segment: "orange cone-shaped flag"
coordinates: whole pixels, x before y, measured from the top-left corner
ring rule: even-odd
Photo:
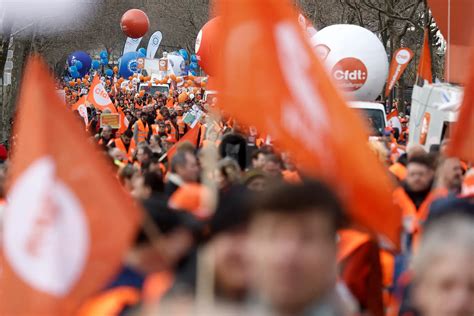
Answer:
[[[448,153],[470,162],[474,162],[474,45],[473,47],[471,57],[471,66],[468,78],[468,83],[465,89],[463,103],[460,112],[458,121],[455,126],[452,139],[452,143],[450,145]]]
[[[105,286],[119,269],[125,252],[131,243],[140,219],[140,214],[114,177],[109,165],[95,147],[88,142],[80,125],[57,97],[53,80],[48,77],[48,69],[39,57],[31,57],[25,72],[18,107],[19,111],[15,127],[17,138],[9,177],[8,205],[4,214],[1,255],[2,263],[0,278],[0,315],[46,315],[50,316],[73,315],[75,308],[88,296]]]
[[[430,83],[434,82],[433,81],[432,68],[432,61],[430,45],[429,38],[429,32],[427,28],[426,27],[424,34],[424,41],[420,57],[417,73],[418,78],[427,81]]]
[[[112,113],[116,113],[117,111],[110,98],[102,83],[97,74],[93,80],[91,85],[90,90],[87,96],[87,101],[91,103],[97,110],[104,111],[108,109]]]
[[[331,184],[343,199],[354,220],[377,232],[394,246],[398,246],[401,223],[401,213],[392,204],[392,187],[386,171],[369,149],[367,135],[360,120],[346,104],[307,42],[306,36],[297,23],[296,14],[288,0],[250,0],[224,1],[217,2],[217,12],[223,18],[218,41],[220,46],[215,55],[220,103],[225,111],[244,124],[255,126],[260,130],[269,134],[281,146],[295,154],[298,162],[309,174],[321,177]]]

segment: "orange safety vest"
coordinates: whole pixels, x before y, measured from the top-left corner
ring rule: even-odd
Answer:
[[[429,207],[434,200],[448,196],[448,190],[444,188],[437,188],[431,191],[418,209],[401,186],[393,192],[395,203],[402,209],[402,214],[404,226],[405,229],[408,233],[413,235],[413,249],[416,249],[419,243],[421,236],[423,223],[427,220],[429,213]]]
[[[101,315],[114,316],[118,316],[121,311],[127,306],[132,306],[138,304],[141,300],[146,304],[156,304],[166,293],[171,287],[174,281],[174,277],[170,272],[162,272],[156,273],[146,278],[142,291],[136,288],[127,286],[122,286],[108,290],[86,301],[75,315],[76,316],[96,316]]]
[[[283,178],[286,182],[295,184],[300,183],[301,183],[301,177],[300,177],[298,172],[296,171],[285,170],[283,171],[282,172]]]
[[[132,160],[134,150],[136,149],[136,145],[134,140],[132,138],[127,152],[126,147],[121,138],[117,138],[115,139],[114,140],[115,146],[128,157],[128,161]],[[123,161],[123,162],[127,162],[127,161]]]
[[[402,164],[398,162],[396,162],[389,167],[389,171],[393,173],[398,179],[399,181],[403,181],[406,179],[407,173],[407,168]]]
[[[84,316],[107,315],[114,316],[119,314],[126,306],[135,305],[139,303],[141,295],[139,290],[135,288],[127,286],[123,286],[111,289],[92,298],[86,301],[75,315],[76,316]]]
[[[184,123],[183,118],[182,116],[178,116],[177,119],[178,131],[180,135],[184,135],[185,133],[186,124]]]
[[[138,124],[138,132],[137,143],[146,142],[146,141],[148,137],[149,130],[149,126],[144,124],[141,120],[139,120],[135,123]]]

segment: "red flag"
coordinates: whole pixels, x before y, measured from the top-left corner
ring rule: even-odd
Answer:
[[[400,48],[394,53],[391,64],[388,79],[386,86],[385,92],[385,96],[388,97],[391,91],[394,87],[396,83],[401,77],[408,66],[414,55],[412,50],[408,48]]]
[[[471,56],[471,67],[468,78],[468,83],[465,89],[463,103],[460,112],[458,121],[455,126],[451,143],[449,149],[449,154],[470,162],[474,162],[474,47],[473,45]]]
[[[366,133],[357,115],[348,107],[322,65],[317,59],[296,19],[296,15],[289,1],[279,0],[218,1],[218,11],[222,21],[218,42],[220,46],[215,59],[217,63],[215,69],[219,69],[218,80],[220,102],[225,111],[244,124],[252,125],[272,136],[278,144],[295,154],[298,162],[309,174],[324,178],[340,195],[356,221],[378,232],[395,246],[400,242],[401,213],[392,203],[392,186],[386,171],[368,147]]]
[[[119,269],[125,252],[131,243],[140,219],[139,214],[132,200],[126,195],[101,154],[87,140],[80,126],[71,113],[66,110],[56,94],[53,80],[48,77],[48,68],[39,57],[32,57],[28,63],[23,81],[18,107],[19,111],[15,132],[18,137],[10,170],[9,203],[4,215],[1,253],[2,269],[0,276],[0,315],[72,315],[79,304],[88,296],[105,286]]]
[[[117,111],[110,98],[99,78],[97,74],[93,80],[91,85],[90,90],[87,96],[87,101],[91,103],[97,109],[101,111],[110,110],[111,113],[116,113]]]
[[[418,78],[420,78],[431,83],[433,82],[432,67],[432,61],[430,45],[429,38],[429,33],[428,29],[425,29],[424,36],[424,41],[422,49],[419,63],[417,73]]]
[[[174,145],[169,149],[166,155],[168,159],[169,162],[171,162],[172,158],[176,152],[177,149],[180,145],[181,144],[185,142],[190,142],[196,147],[198,146],[200,137],[201,126],[202,125],[198,123],[195,127],[190,130]]]

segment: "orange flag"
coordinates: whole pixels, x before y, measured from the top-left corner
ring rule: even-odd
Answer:
[[[401,77],[408,66],[410,62],[414,56],[414,54],[412,50],[408,48],[399,48],[393,55],[388,78],[385,90],[385,96],[388,97],[391,91],[394,87],[396,83]]]
[[[8,197],[9,203],[4,215],[2,239],[0,285],[0,315],[44,315],[53,316],[72,315],[79,304],[87,297],[105,286],[119,269],[124,255],[133,240],[140,218],[139,213],[130,197],[126,196],[102,155],[87,140],[80,125],[57,97],[53,79],[48,77],[48,68],[39,57],[32,57],[27,65],[18,106],[19,111],[14,133],[18,137],[11,166]]]
[[[171,162],[172,158],[176,152],[177,148],[183,143],[187,141],[187,142],[191,142],[196,148],[198,146],[200,138],[201,124],[197,123],[195,127],[190,130],[175,144],[169,149],[166,155],[166,158],[167,156],[169,162]],[[164,159],[164,157],[161,158]]]
[[[424,37],[424,41],[422,49],[419,63],[417,73],[418,78],[425,80],[431,83],[433,82],[432,67],[432,62],[430,45],[429,38],[429,32],[427,28],[425,28]]]
[[[463,103],[460,112],[458,121],[455,126],[452,139],[449,150],[449,154],[470,162],[474,162],[474,47],[473,45],[471,56],[471,67],[468,78],[468,83],[465,89]]]
[[[123,134],[127,130],[129,126],[129,122],[125,115],[125,114],[121,108],[119,106],[118,108],[118,112],[120,115],[120,128],[117,133],[117,136],[119,136]]]
[[[87,101],[92,104],[98,110],[103,111],[107,109],[111,111],[112,113],[116,113],[117,111],[110,98],[97,74],[93,80],[87,97]]]
[[[76,111],[77,111],[84,120],[85,125],[87,126],[88,122],[89,122],[86,104],[86,96],[82,96],[71,108],[71,110]]]
[[[224,1],[217,2],[217,9],[222,21],[219,37],[216,41],[220,46],[215,59],[217,63],[215,69],[219,69],[218,80],[220,103],[225,111],[244,124],[255,126],[259,130],[266,132],[281,146],[295,154],[298,162],[309,174],[323,178],[339,193],[355,221],[380,233],[384,240],[394,246],[398,246],[401,229],[401,213],[392,203],[392,186],[386,171],[367,145],[367,134],[356,114],[346,104],[306,40],[306,36],[297,23],[296,14],[288,0],[252,0]]]

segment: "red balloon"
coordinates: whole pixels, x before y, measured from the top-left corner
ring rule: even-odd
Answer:
[[[136,9],[131,9],[124,13],[122,17],[120,25],[122,30],[124,34],[131,38],[139,38],[144,36],[147,32],[149,28],[149,20],[146,14],[142,10]]]
[[[195,50],[199,65],[206,73],[214,76],[215,72],[212,68],[211,61],[216,58],[217,53],[215,50],[217,33],[221,24],[220,17],[216,17],[206,23],[202,28],[198,34],[196,41]]]

